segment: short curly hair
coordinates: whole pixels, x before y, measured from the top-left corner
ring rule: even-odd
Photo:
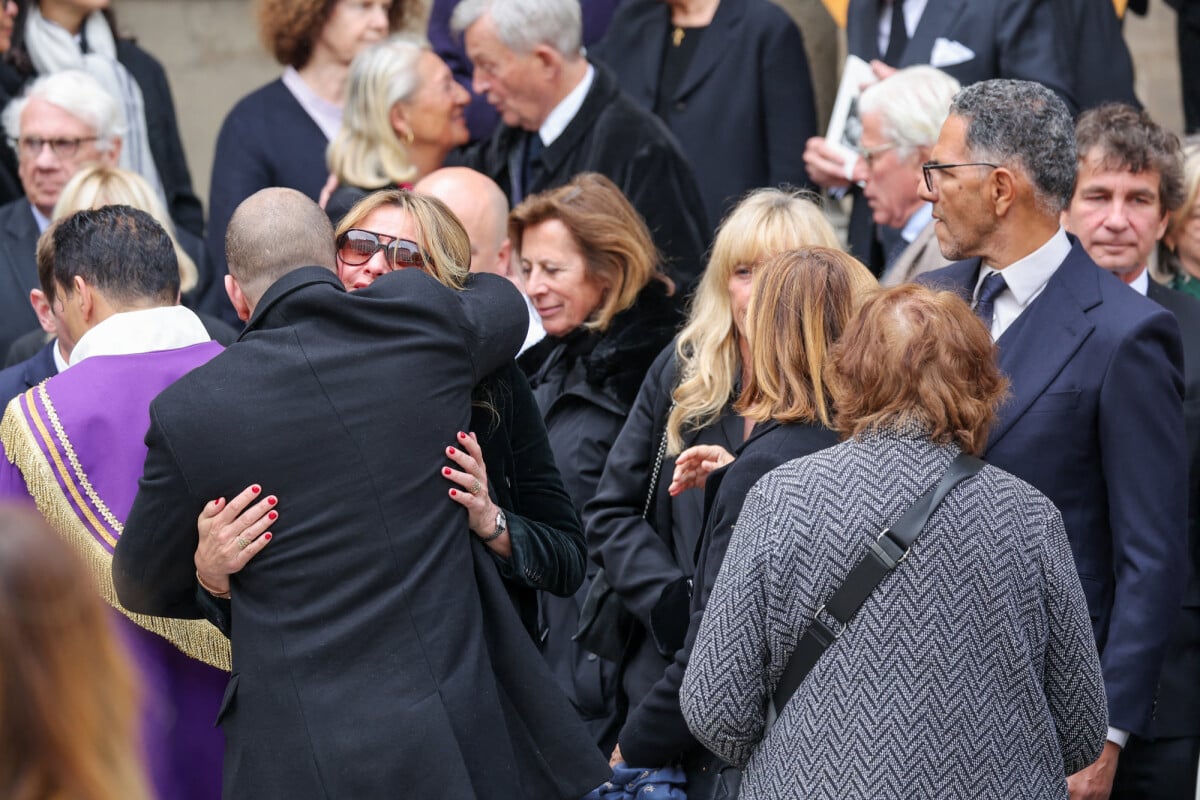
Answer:
[[[262,43],[281,65],[299,69],[305,66],[311,57],[314,44],[328,20],[335,6],[341,0],[258,0],[257,15]],[[389,21],[389,31],[394,32],[403,28],[413,7],[407,0],[395,0],[388,11]]]

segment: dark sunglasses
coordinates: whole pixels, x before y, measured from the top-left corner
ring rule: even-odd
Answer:
[[[346,264],[352,266],[361,266],[372,258],[376,252],[383,250],[387,262],[392,269],[415,267],[424,268],[427,261],[419,245],[415,242],[361,229],[350,229],[337,238],[338,257]]]

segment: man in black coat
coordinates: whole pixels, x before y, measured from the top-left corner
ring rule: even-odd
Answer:
[[[1079,165],[1074,194],[1066,214],[1066,224],[1097,264],[1113,272],[1133,288],[1173,312],[1179,324],[1184,352],[1184,418],[1189,450],[1189,576],[1181,610],[1163,664],[1149,736],[1131,736],[1119,759],[1113,798],[1194,798],[1200,749],[1200,575],[1200,302],[1151,280],[1146,265],[1165,229],[1170,215],[1184,202],[1183,163],[1177,138],[1153,122],[1146,113],[1124,105],[1109,105],[1084,113],[1077,125]]]
[[[256,798],[441,797],[578,797],[605,778],[603,761],[577,724],[504,596],[483,580],[499,578],[489,561],[477,568],[478,548],[462,507],[448,497],[442,472],[445,445],[468,426],[472,384],[510,360],[524,337],[528,314],[517,290],[500,276],[475,275],[465,291],[450,290],[419,269],[398,269],[352,295],[345,292],[334,271],[333,233],[323,211],[293,189],[266,189],[250,197],[234,214],[227,234],[231,301],[248,322],[239,342],[165,391],[153,402],[144,475],[114,560],[114,580],[122,604],[145,613],[192,618],[203,613],[194,566],[196,517],[207,501],[256,482],[283,501],[271,544],[230,581],[233,672],[219,718],[227,738],[225,795]],[[412,201],[433,217],[450,217],[438,202],[414,196]],[[509,626],[502,642],[491,627],[496,620]],[[447,224],[448,235],[466,236]]]
[[[710,235],[700,191],[692,170],[674,138],[661,121],[622,94],[610,69],[587,60],[581,45],[580,9],[577,0],[464,0],[455,9],[451,24],[463,35],[474,66],[474,88],[499,110],[502,122],[491,137],[450,159],[489,175],[503,188],[514,206],[529,195],[564,184],[579,172],[594,171],[612,179],[646,221],[655,243],[666,259],[665,270],[684,290],[699,276]]]

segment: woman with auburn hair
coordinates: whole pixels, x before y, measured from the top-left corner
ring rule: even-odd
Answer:
[[[206,241],[214,272],[212,282],[204,288],[207,302],[225,309],[223,278],[227,271],[224,243],[225,232],[236,206],[255,192],[266,187],[291,187],[317,200],[328,176],[325,160],[326,148],[340,130],[351,63],[359,53],[405,25],[412,7],[404,0],[256,0],[259,31],[264,46],[285,69],[282,76],[242,98],[225,117],[216,141],[209,197],[210,214]]]
[[[732,407],[747,378],[751,360],[744,321],[753,277],[761,262],[782,251],[810,245],[838,248],[837,237],[813,194],[766,188],[749,193],[720,225],[706,269],[692,298],[687,322],[672,344],[661,352],[650,369],[609,455],[594,498],[583,511],[590,557],[605,567],[606,577],[633,618],[632,631],[620,667],[622,700],[632,712],[660,678],[683,641],[688,623],[688,589],[703,521],[703,493],[670,486],[680,453],[701,445],[713,446],[713,452],[730,453],[743,443],[750,423]],[[628,728],[620,736],[623,752],[632,765],[664,764],[672,757]]]
[[[592,499],[610,451],[652,361],[673,336],[678,315],[671,282],[660,270],[658,255],[644,221],[612,181],[595,173],[582,173],[563,186],[527,198],[509,216],[509,232],[530,297],[548,336],[517,359],[528,375],[544,419],[555,460],[577,510]],[[582,649],[572,638],[578,627],[579,613],[590,584],[590,577],[572,599],[547,598],[544,608],[548,631],[542,651],[602,749],[612,750],[618,724],[614,665]]]
[[[451,149],[467,143],[469,136],[463,112],[471,97],[454,79],[448,67],[433,51],[425,38],[408,34],[398,34],[358,54],[351,66],[342,127],[328,148],[327,163],[335,188],[324,206],[335,226],[351,205],[370,192],[388,188],[409,188],[422,178],[442,166]]]
[[[83,565],[61,536],[50,529],[40,515],[12,506],[0,508],[0,795],[9,800],[58,800],[65,797],[92,800],[148,800],[150,793],[139,755],[137,736],[138,699],[132,670],[111,626],[108,611]]]
[[[848,325],[864,298],[878,285],[867,268],[846,253],[832,248],[813,247],[786,251],[767,260],[756,270],[745,326],[752,366],[734,409],[755,426],[728,469],[713,476],[704,494],[708,497],[684,638],[655,685],[630,715],[622,734],[636,745],[630,752],[649,752],[657,761],[629,761],[634,767],[659,766],[681,759],[692,789],[701,782],[720,780],[720,766],[689,732],[678,710],[679,688],[707,598],[720,569],[732,530],[747,492],[761,476],[778,465],[835,444],[838,439],[832,429],[834,406],[824,375],[831,347]],[[622,738],[620,756],[630,758]]]
[[[966,304],[952,294],[906,284],[869,298],[833,348],[827,379],[843,443],[774,469],[750,489],[698,630],[680,693],[681,710],[692,732],[712,751],[744,770],[740,796],[746,800],[865,796],[1068,798],[1067,777],[1097,758],[1107,736],[1105,694],[1086,601],[1059,511],[1033,487],[990,465],[955,486],[935,508],[921,532],[843,626],[825,606],[856,564],[869,555],[886,530],[934,485],[959,453],[981,453],[1007,387],[990,334]],[[770,726],[765,711],[798,642],[818,616],[838,632]]]

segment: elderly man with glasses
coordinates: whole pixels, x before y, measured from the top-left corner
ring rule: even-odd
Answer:
[[[10,143],[17,152],[19,177],[25,196],[0,207],[0,359],[6,353],[14,340],[40,324],[31,306],[31,292],[39,289],[35,254],[38,237],[49,223],[63,187],[77,171],[87,164],[98,162],[115,167],[121,150],[120,111],[115,101],[93,77],[80,71],[66,70],[33,81],[24,94],[5,109],[2,120]]]
[[[927,160],[948,112],[951,100],[960,87],[958,80],[937,69],[924,65],[906,68],[864,90],[859,103],[862,131],[856,177],[863,186],[863,196],[869,204],[885,258],[880,280],[884,286],[895,286],[910,280],[919,274],[946,266],[949,262],[941,256],[934,233],[931,205],[918,195],[923,162]]]
[[[974,84],[958,93],[925,169],[921,197],[932,203],[936,234],[944,257],[967,260],[921,277],[920,281],[960,292],[990,328],[1011,389],[982,455],[988,462],[1017,475],[1047,495],[1061,511],[1089,608],[1105,681],[1110,727],[1104,752],[1094,764],[1068,778],[1072,799],[1109,796],[1119,754],[1131,733],[1144,736],[1149,729],[1159,672],[1187,578],[1187,448],[1183,412],[1182,352],[1178,322],[1168,310],[1128,288],[1110,272],[1098,268],[1083,246],[1066,235],[1059,221],[1075,184],[1076,148],[1074,123],[1065,105],[1051,91],[1030,82],[998,80]]]

